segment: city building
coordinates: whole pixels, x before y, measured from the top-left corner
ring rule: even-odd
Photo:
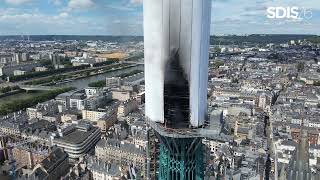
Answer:
[[[78,119],[77,116],[78,115],[70,114],[63,114],[61,117],[61,122],[63,123],[75,121]]]
[[[137,85],[139,85],[143,80],[144,82],[144,74],[145,73],[141,72],[127,77],[125,77],[121,79],[122,83],[122,85],[127,86],[132,86],[130,87]]]
[[[41,67],[35,67],[35,71],[37,72],[41,72],[48,71],[48,68],[47,67],[43,67],[39,66]]]
[[[130,99],[132,94],[133,93],[129,90],[115,89],[113,89],[111,90],[112,94],[112,98],[113,100],[126,101]]]
[[[119,77],[107,77],[106,80],[106,87],[117,87],[121,86],[121,78]]]
[[[34,68],[39,66],[40,64],[37,62],[23,62],[25,63],[15,64],[10,64],[4,65],[0,65],[0,76],[5,75],[10,76],[14,75],[14,71],[17,70],[28,72],[31,72]]]
[[[87,87],[89,88],[85,88],[85,93],[88,97],[95,96],[101,96],[103,93],[103,89],[101,88],[91,87]]]
[[[21,70],[14,70],[13,73],[14,76],[17,76],[24,75],[28,72]]]
[[[30,146],[31,145],[27,143],[22,145],[16,146],[12,149],[13,159],[15,159],[17,169],[23,168],[32,169],[39,163],[46,158],[49,154],[49,149],[45,149],[41,147],[36,147],[34,148]]]
[[[0,54],[0,64],[4,64],[11,63],[13,58],[12,59],[12,55],[8,54]]]
[[[14,61],[18,64],[22,61],[21,53],[14,53],[13,56]]]
[[[27,108],[27,110],[26,111],[29,118],[29,120],[36,119],[44,119],[53,122],[60,119],[56,116],[59,112],[58,104],[56,101],[52,100],[46,102],[37,104],[36,107],[32,108]]]
[[[50,59],[52,63],[55,68],[55,69],[59,69],[60,64],[61,66],[61,61],[62,57],[57,53],[53,53],[49,55]]]
[[[68,172],[69,168],[69,159],[67,153],[65,153],[62,149],[58,148],[54,148],[47,158],[46,158],[39,163],[39,164],[35,166],[32,173],[29,178],[34,179],[49,180],[53,180],[62,178]]]
[[[143,149],[136,146],[135,145],[128,142],[116,140],[117,139],[101,139],[97,144],[95,150],[95,156],[99,159],[106,161],[113,161],[117,163],[127,164],[128,165],[132,165],[135,167],[139,168],[142,172],[146,173],[147,162],[146,155],[146,151]]]
[[[81,123],[77,125],[72,125],[67,127],[64,129],[58,129],[58,133],[52,135],[52,144],[56,145],[61,148],[66,152],[67,152],[70,158],[75,159],[80,157],[84,155],[90,151],[100,139],[101,134],[99,128],[98,128],[86,123]]]
[[[29,60],[29,54],[27,53],[22,53],[21,56],[21,61],[25,61],[24,62]]]
[[[122,179],[122,172],[119,170],[121,169],[117,164],[113,163],[109,163],[99,159],[95,159],[91,158],[88,161],[88,168],[92,175],[92,179],[95,180],[118,180]]]
[[[72,95],[74,92],[67,92],[65,93],[60,94],[54,99],[61,105],[62,105],[63,108],[68,109],[70,106],[70,99]]]
[[[141,92],[137,94],[136,99],[138,103],[138,105],[144,104],[145,102],[145,92]]]
[[[98,120],[96,126],[100,129],[102,133],[106,133],[107,130],[116,123],[118,119],[117,118],[117,110],[116,105],[115,107],[111,107],[106,111],[106,115],[102,118]]]
[[[94,110],[98,109],[101,105],[111,100],[109,99],[107,99],[107,97],[103,95],[99,95],[101,96],[91,96],[86,98],[86,109],[90,110]]]
[[[96,121],[95,122],[106,117],[107,113],[107,112],[104,111],[106,110],[98,111],[82,110],[82,118],[85,119],[92,121]]]
[[[3,121],[5,122],[0,122],[0,131],[5,134],[7,135],[18,136],[21,134],[23,127],[22,125],[14,123]]]
[[[80,111],[85,109],[86,105],[86,98],[87,98],[85,94],[85,93],[78,92],[73,94],[70,97],[70,108],[79,110]]]
[[[306,132],[302,130],[302,135],[300,141],[300,142],[293,155],[289,163],[289,165],[287,171],[287,179],[297,180],[306,179],[304,180],[309,180],[313,179],[312,177],[311,170],[309,166],[309,152],[308,141],[307,137]]]
[[[138,104],[136,100],[137,99],[132,98],[128,100],[127,101],[121,102],[118,108],[117,115],[119,117],[124,117],[128,115],[130,113],[138,108]]]

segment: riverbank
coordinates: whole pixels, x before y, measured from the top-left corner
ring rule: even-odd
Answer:
[[[118,71],[137,66],[138,65],[129,65],[125,66],[120,64],[114,64],[100,69],[90,70],[84,71],[80,73],[76,72],[73,73],[75,74],[71,74],[65,75],[65,74],[48,77],[44,79],[36,80],[29,82],[24,83],[27,85],[36,85],[53,86],[56,84],[63,84],[71,82],[75,80],[81,79],[89,77],[111,72]]]
[[[128,65],[130,66],[126,66],[126,68],[113,69],[108,71],[102,72],[96,74],[92,74],[88,76],[84,77],[80,77],[75,80],[71,80],[71,81],[54,85],[54,87],[75,87],[78,89],[82,89],[88,87],[90,83],[98,81],[105,80],[107,76],[108,77],[112,77],[119,76],[122,74],[124,74],[137,70],[144,70],[143,65]]]
[[[39,103],[47,101],[51,99],[53,99],[58,95],[65,92],[70,91],[74,88],[59,88],[59,89],[48,91],[40,92],[37,94],[33,94],[33,95],[28,97],[20,98],[15,97],[15,99],[11,101],[5,102],[1,102],[0,107],[0,115],[5,115],[14,112],[26,109],[26,108],[34,106],[38,104]]]
[[[109,73],[117,71],[124,70],[130,68],[136,67],[138,65],[130,65],[126,66],[117,68],[114,68],[107,70],[95,73],[92,73],[84,76],[80,76],[68,79],[69,81],[70,83],[70,81],[82,79],[90,77],[99,75],[107,73]],[[67,81],[66,83],[68,83]],[[61,84],[63,84],[62,82]]]
[[[119,76],[119,75],[129,73],[136,70],[143,70],[143,65],[134,65],[132,66],[127,68],[110,70],[109,72],[102,72],[101,74],[88,76],[89,77],[82,77],[78,79],[74,80],[66,81],[59,83],[52,84],[51,86],[59,88],[71,87],[75,87],[77,89],[82,89],[88,87],[88,84],[92,82],[100,81],[101,80],[105,80],[107,76],[108,77]],[[0,105],[10,102],[11,102],[17,99],[27,99],[30,97],[34,97],[42,93],[41,91],[32,91],[27,93],[24,91],[15,94],[0,98]]]
[[[5,93],[0,94],[0,98],[2,98],[13,95],[23,92],[23,90],[22,89],[19,89],[15,90]]]
[[[102,87],[106,86],[106,80],[99,80],[101,81],[92,82],[88,84],[90,88],[91,87]],[[123,78],[135,75],[143,72],[143,70],[134,70],[128,73],[124,73],[116,77],[118,77]]]

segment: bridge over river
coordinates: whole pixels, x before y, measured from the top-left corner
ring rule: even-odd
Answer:
[[[58,87],[47,86],[35,85],[19,85],[20,89],[22,89],[28,91],[48,91],[57,89]]]

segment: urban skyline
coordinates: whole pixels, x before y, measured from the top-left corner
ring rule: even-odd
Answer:
[[[315,0],[307,2],[288,0],[234,0],[188,0],[80,0],[0,0],[0,179],[33,180],[73,179],[86,180],[126,179],[149,180],[212,180],[216,179],[251,180],[320,180],[320,35],[302,35],[318,33],[316,27],[320,19]],[[221,35],[209,36],[213,34],[245,34],[231,36]],[[12,33],[17,35],[7,36],[1,34]]]

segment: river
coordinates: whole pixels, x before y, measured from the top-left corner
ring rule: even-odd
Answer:
[[[111,77],[120,75],[124,73],[128,73],[135,70],[143,70],[143,65],[137,65],[137,66],[124,69],[111,72],[107,72],[102,74],[87,77],[75,80],[74,81],[63,84],[56,85],[54,86],[61,87],[74,87],[78,89],[82,89],[88,87],[88,85],[89,83],[103,80],[107,77]],[[42,92],[33,92],[25,93],[27,92],[23,92],[16,94],[0,98],[0,105],[14,100],[17,99],[21,99],[39,95]]]
[[[143,70],[143,65],[137,65],[137,66],[120,70],[115,71],[111,72],[108,72],[101,74],[93,76],[91,76],[75,80],[71,82],[63,84],[55,85],[57,87],[74,87],[78,89],[82,89],[88,87],[88,85],[89,83],[103,80],[107,77],[119,76],[120,75],[126,73],[128,73],[135,70]]]

